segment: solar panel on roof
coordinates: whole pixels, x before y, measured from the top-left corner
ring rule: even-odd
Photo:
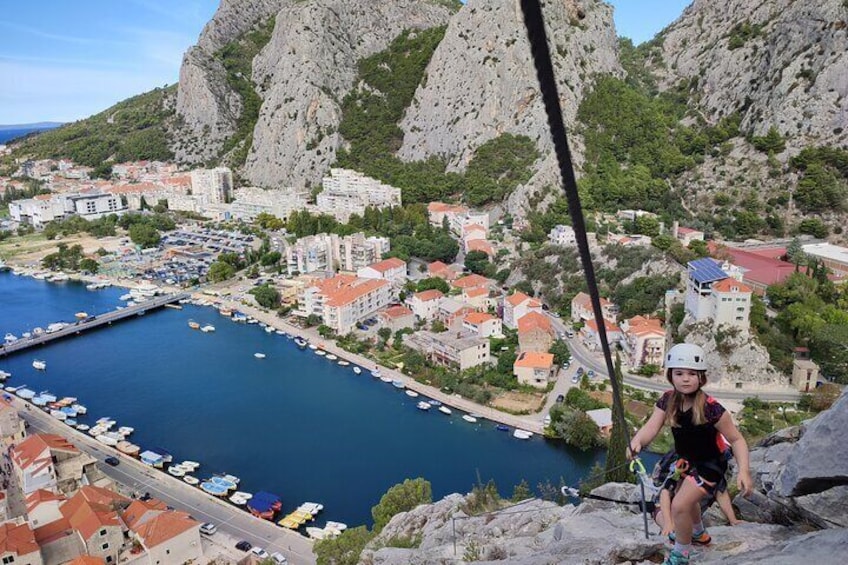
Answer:
[[[728,276],[719,266],[714,260],[707,258],[702,258],[690,262],[689,265],[692,277],[700,284],[721,280],[728,277]]]

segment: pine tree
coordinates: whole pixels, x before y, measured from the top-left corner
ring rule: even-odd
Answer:
[[[628,445],[626,423],[623,411],[623,399],[614,399],[613,406],[613,425],[608,446],[604,478],[608,482],[628,482],[630,478],[626,464],[626,450]],[[612,377],[616,379],[617,390],[621,391],[623,386],[623,378],[620,357],[616,354],[615,373]]]

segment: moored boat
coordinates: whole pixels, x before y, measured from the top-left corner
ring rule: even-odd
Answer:
[[[408,396],[412,398],[417,398],[419,395],[420,394],[415,391],[411,390],[406,390],[405,393]]]
[[[345,360],[339,360],[337,364],[343,367],[351,365],[349,364],[351,363]]]
[[[362,369],[360,367],[356,366],[353,367],[353,372],[358,375],[359,375],[362,373]]]
[[[526,440],[530,439],[533,435],[533,433],[528,431],[519,429],[515,429],[512,436],[518,439]]]
[[[401,389],[405,389],[405,385],[402,381],[398,380],[392,380],[391,383],[395,388]]]
[[[426,411],[430,409],[432,404],[428,404],[430,403],[423,401],[421,401],[417,403],[417,407],[419,410]]]
[[[266,358],[266,354],[258,352],[256,352],[255,354],[254,352],[254,357],[258,359],[264,359]]]
[[[198,329],[200,328],[200,324],[199,323],[192,320],[189,320],[188,322],[188,326],[192,329]]]
[[[326,357],[326,359],[333,361],[337,360],[338,358],[336,355],[332,354],[327,354]]]
[[[225,496],[229,490],[227,488],[216,484],[211,482],[206,481],[200,483],[200,488],[205,492],[214,496]]]
[[[509,427],[507,425],[501,424],[499,424],[495,426],[498,431],[509,431]]]
[[[326,351],[320,349],[316,349],[315,352],[316,355],[320,356],[324,356],[326,355]]]
[[[438,408],[439,412],[440,412],[446,415],[451,415],[452,411],[446,406],[443,405]]]
[[[478,419],[468,414],[462,415],[462,419],[470,423],[476,423]]]
[[[215,328],[212,324],[209,324],[205,325],[200,328],[201,332],[208,333],[215,332]]]
[[[185,469],[178,465],[172,465],[168,467],[167,472],[171,475],[175,477],[184,477],[186,473]]]
[[[200,481],[195,477],[191,475],[186,475],[181,479],[188,484],[193,486],[198,485]]]
[[[43,371],[46,370],[46,362],[42,360],[35,360],[31,363],[34,369]]]

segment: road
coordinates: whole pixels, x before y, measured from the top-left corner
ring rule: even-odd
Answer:
[[[313,541],[294,532],[282,528],[268,521],[257,518],[223,501],[213,497],[163,472],[148,466],[96,441],[92,438],[61,423],[35,407],[29,410],[25,409],[26,403],[16,397],[12,397],[20,414],[30,425],[28,433],[54,433],[70,439],[78,448],[101,462],[101,470],[114,481],[140,493],[149,493],[174,508],[185,511],[201,522],[210,522],[218,525],[219,531],[214,537],[231,537],[229,548],[233,546],[235,541],[244,539],[256,546],[264,547],[269,553],[280,552],[294,565],[314,565],[317,559],[312,551]],[[112,467],[102,462],[108,456],[118,457],[121,462],[118,466]],[[233,555],[238,555],[238,551],[233,549]]]
[[[709,394],[719,400],[734,400],[739,401],[756,396],[761,400],[768,402],[797,402],[800,397],[800,393],[792,391],[742,391],[719,389],[707,387]],[[573,358],[572,369],[578,363],[588,369],[594,370],[596,374],[603,376],[607,375],[606,365],[602,357],[586,349],[578,335],[573,338],[567,340]],[[663,379],[652,379],[625,373],[623,378],[624,384],[643,390],[658,392],[664,392],[669,389],[668,383]],[[566,329],[565,325],[561,319],[551,317],[552,324],[558,333],[564,333]]]

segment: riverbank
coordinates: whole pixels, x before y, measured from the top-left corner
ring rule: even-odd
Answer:
[[[199,292],[193,295],[194,299],[201,303],[208,303],[216,307],[222,306],[234,310],[238,310],[276,329],[307,340],[311,343],[318,344],[326,351],[359,366],[368,372],[378,367],[382,374],[402,382],[407,388],[420,394],[439,401],[452,408],[481,416],[487,420],[540,434],[544,431],[542,423],[531,419],[502,412],[490,407],[481,405],[455,394],[447,394],[436,388],[422,383],[394,369],[379,365],[374,361],[363,356],[349,352],[337,345],[334,341],[321,337],[315,329],[304,329],[288,323],[275,314],[245,303],[221,297],[214,298]]]

